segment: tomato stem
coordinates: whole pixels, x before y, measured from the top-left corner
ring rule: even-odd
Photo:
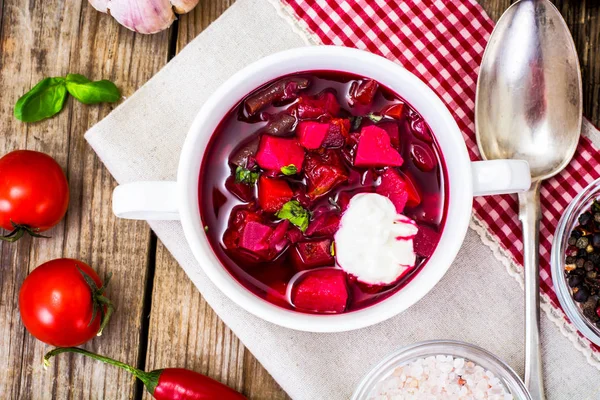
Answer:
[[[91,319],[88,325],[89,326],[95,321],[98,309],[100,310],[102,317],[100,326],[96,336],[101,336],[104,329],[108,323],[115,309],[114,305],[108,298],[103,295],[104,291],[111,279],[113,273],[109,273],[101,287],[98,287],[95,281],[87,274],[81,268],[77,267],[79,271],[88,285],[91,291],[93,306],[93,311]]]
[[[26,225],[20,225],[15,223],[11,221],[13,228],[11,232],[4,236],[0,236],[0,240],[8,242],[15,242],[23,237],[26,233],[33,237],[49,238],[48,236],[44,236],[38,233],[40,229],[30,227]]]
[[[108,323],[110,319],[110,318],[115,310],[114,306],[110,300],[104,296],[100,295],[99,295],[95,297],[97,301],[106,306],[106,309],[104,313],[103,311],[103,315],[100,327],[97,336],[101,336],[103,331],[103,330]]]
[[[127,371],[143,382],[149,392],[152,394],[157,385],[162,370],[157,370],[149,372],[145,372],[130,365],[105,356],[100,355],[81,348],[73,347],[60,347],[52,350],[45,354],[43,361],[44,369],[47,369],[50,365],[50,358],[59,354],[67,352],[82,354],[93,359],[121,368]]]

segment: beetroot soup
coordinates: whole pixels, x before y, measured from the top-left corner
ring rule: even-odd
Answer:
[[[372,80],[346,73],[325,71],[315,71],[286,76],[265,85],[247,96],[226,115],[215,132],[206,150],[200,174],[200,213],[212,248],[228,272],[247,289],[269,302],[288,309],[312,313],[343,313],[367,307],[385,299],[403,287],[425,264],[437,245],[445,218],[446,191],[443,158],[427,124],[414,109],[395,93]]]

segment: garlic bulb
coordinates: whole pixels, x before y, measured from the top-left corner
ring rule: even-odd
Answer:
[[[163,30],[169,27],[176,18],[175,13],[181,14],[189,12],[197,5],[199,0],[89,0],[90,4],[98,11],[109,14],[119,22],[120,24],[133,31],[146,34],[152,34]]]

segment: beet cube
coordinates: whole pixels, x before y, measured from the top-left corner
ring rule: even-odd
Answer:
[[[292,301],[295,307],[302,310],[320,313],[342,313],[346,308],[348,297],[348,293],[345,275],[341,270],[328,268],[309,272],[304,275],[292,290]]]
[[[316,215],[314,219],[310,222],[308,227],[306,231],[306,236],[330,236],[334,235],[337,231],[339,227],[340,219],[340,215],[337,213],[332,211],[328,211]]]
[[[285,180],[276,178],[269,178],[264,176],[260,176],[258,184],[258,202],[261,208],[265,211],[273,213],[279,211],[284,204],[291,200],[293,192],[289,185]]]
[[[371,79],[360,82],[355,82],[351,85],[350,94],[350,100],[352,104],[359,103],[363,105],[367,105],[371,104],[373,100],[378,88],[378,83],[374,80]]]
[[[307,196],[313,200],[325,194],[337,185],[347,180],[348,176],[347,172],[337,151],[331,150],[327,150],[321,154],[313,153],[308,155],[306,159],[306,167],[305,172],[308,182],[308,191]]]
[[[339,148],[343,146],[346,142],[346,138],[349,137],[350,123],[348,119],[335,118],[331,120],[327,134],[322,143],[322,146],[326,148]]]
[[[404,104],[402,103],[397,103],[399,104],[394,104],[389,106],[382,110],[381,114],[385,116],[399,120],[402,118],[404,108]]]
[[[387,169],[382,176],[380,185],[376,188],[376,193],[387,197],[394,203],[397,213],[402,214],[408,200],[408,192],[406,188],[406,183],[394,169]]]
[[[259,166],[264,169],[279,172],[282,168],[293,164],[297,169],[297,171],[301,171],[304,161],[304,151],[295,138],[284,138],[267,135],[262,135],[258,150],[256,154],[256,159]]]
[[[249,202],[253,200],[255,192],[254,185],[251,186],[247,184],[240,182],[236,182],[235,177],[231,176],[225,181],[225,187],[238,198],[244,202]]]
[[[300,271],[314,268],[334,264],[334,258],[331,253],[331,239],[324,239],[324,240],[304,242],[297,243],[295,247],[295,254],[293,254],[293,261],[296,269]]]
[[[286,238],[292,243],[296,243],[303,239],[304,236],[302,232],[298,227],[291,225],[287,231],[286,234]]]
[[[270,248],[274,254],[279,254],[287,245],[289,241],[286,236],[287,231],[289,227],[290,223],[288,220],[284,220],[277,225],[268,239],[268,243]]]
[[[407,205],[411,207],[417,207],[421,202],[421,196],[417,188],[412,180],[409,175],[404,175],[403,178],[406,184],[406,188],[408,195]]]
[[[398,124],[394,121],[385,121],[378,124],[377,126],[385,130],[389,136],[391,144],[394,148],[398,149],[400,146],[400,138]]]
[[[419,225],[418,232],[415,237],[413,243],[415,253],[422,257],[430,257],[433,253],[439,241],[441,234],[428,227],[423,225]]]
[[[325,115],[335,116],[340,112],[340,107],[335,94],[331,91],[324,91],[315,96],[300,96],[297,106],[298,117],[304,119],[315,119]]]
[[[324,140],[327,135],[330,128],[330,124],[326,123],[321,123],[314,121],[302,121],[298,123],[296,131],[300,145],[307,149],[316,149],[320,147]]]
[[[354,165],[358,167],[373,167],[400,166],[403,164],[403,160],[399,153],[391,145],[390,137],[385,130],[374,125],[362,128],[361,132],[355,158]]]
[[[268,242],[268,238],[271,234],[273,230],[268,226],[258,222],[250,221],[244,225],[239,243],[239,247],[240,247],[258,255],[269,248]]]

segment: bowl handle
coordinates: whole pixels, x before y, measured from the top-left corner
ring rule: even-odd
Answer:
[[[473,196],[493,195],[523,192],[529,189],[531,185],[531,179],[529,166],[526,160],[489,160],[472,162]]]
[[[113,213],[120,218],[140,220],[179,220],[177,187],[177,183],[173,181],[145,181],[143,182],[135,182],[123,184],[118,186],[114,189],[112,199]]]

